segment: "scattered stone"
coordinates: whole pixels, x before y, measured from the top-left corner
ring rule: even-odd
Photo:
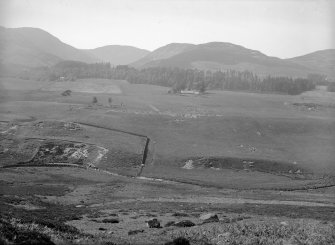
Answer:
[[[155,218],[154,219],[147,221],[146,222],[149,228],[162,228],[159,221]]]
[[[217,214],[211,213],[206,213],[208,214],[204,214],[199,217],[203,222],[204,223],[218,222],[220,221]]]
[[[185,169],[193,169],[194,168],[193,164],[193,160],[189,160],[187,161],[186,161],[185,165],[182,167]]]
[[[174,224],[174,226],[181,227],[191,227],[196,225],[191,221],[189,220],[184,220],[179,222],[178,222]]]
[[[168,242],[164,244],[166,245],[190,245],[190,243],[186,238],[180,237],[175,239],[171,242]]]
[[[100,226],[98,230],[104,231],[108,229],[106,229],[101,227]]]
[[[280,225],[284,226],[288,226],[288,223],[284,221],[282,221],[281,223],[280,221]]]
[[[175,221],[170,221],[166,223],[165,226],[165,227],[169,227],[174,225],[175,223]]]
[[[105,223],[119,223],[119,220],[114,218],[109,219],[107,218],[108,219],[103,219],[102,222]]]
[[[139,233],[143,233],[145,231],[142,229],[140,230],[132,230],[128,231],[128,235],[135,235]]]

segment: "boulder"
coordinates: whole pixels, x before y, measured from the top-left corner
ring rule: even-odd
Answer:
[[[218,222],[220,221],[217,214],[211,213],[206,213],[208,214],[204,214],[199,217],[203,222],[204,223]]]
[[[189,220],[184,220],[179,222],[178,222],[174,224],[174,226],[181,227],[191,227],[196,225],[191,221]]]
[[[166,245],[190,245],[190,243],[186,238],[180,237],[175,239],[171,242],[168,242],[164,244]]]
[[[128,231],[128,235],[135,235],[139,233],[143,233],[144,232],[143,228],[142,230],[132,230]]]
[[[103,219],[102,222],[105,223],[119,223],[119,220],[114,218],[109,219],[107,218],[108,219]]]
[[[154,219],[147,221],[146,222],[149,228],[162,228],[159,221],[155,218]]]

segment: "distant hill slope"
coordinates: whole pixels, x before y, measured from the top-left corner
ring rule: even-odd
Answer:
[[[335,77],[335,49],[328,49],[324,50],[318,51],[312,53],[301,56],[288,59],[287,60],[298,64],[303,65],[312,69],[315,69],[326,74],[331,77]]]
[[[26,66],[30,67],[39,66],[52,65],[62,60],[75,60],[90,63],[100,61],[93,56],[62,42],[56,37],[41,29],[28,27],[18,28],[8,28],[0,27],[0,62],[3,64],[12,64]]]
[[[309,73],[316,71],[312,68],[290,61],[268,56],[258,51],[245,48],[241,46],[229,43],[221,42],[212,42],[198,45],[184,44],[184,48],[180,47],[179,46],[175,53],[171,52],[166,52],[170,55],[163,56],[154,55],[162,50],[169,49],[170,45],[173,47],[177,44],[170,44],[154,51],[146,57],[139,61],[134,63],[135,67],[138,63],[140,68],[160,66],[187,68],[195,68],[203,70],[225,70],[229,69],[240,70],[249,70],[260,75],[266,75],[305,76]],[[148,59],[148,57],[153,57],[156,59]]]
[[[110,62],[112,66],[113,65],[126,65],[134,62],[146,56],[150,51],[130,46],[114,45],[107,45],[109,46],[98,47],[100,48],[84,50],[86,52],[96,57],[105,62]]]
[[[137,68],[143,68],[148,66],[152,66],[157,61],[159,61],[163,59],[167,59],[176,55],[190,50],[194,48],[197,45],[185,43],[172,43],[165,46],[159,48],[150,53],[143,58],[129,65],[136,67]]]

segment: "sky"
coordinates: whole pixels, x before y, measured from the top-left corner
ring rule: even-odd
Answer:
[[[0,25],[6,27],[35,27],[44,29],[64,42],[78,48],[89,49],[113,44],[126,45],[152,50],[173,42],[198,44],[215,41],[229,42],[260,51],[268,55],[283,58],[293,57],[324,49],[335,48],[335,1],[329,0],[190,0],[0,0]]]

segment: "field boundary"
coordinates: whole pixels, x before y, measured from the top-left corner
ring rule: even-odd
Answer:
[[[148,136],[132,132],[129,131],[106,127],[93,124],[86,123],[80,122],[73,122],[80,125],[98,128],[126,134],[138,137],[144,138],[145,140],[145,145],[142,152],[142,158],[141,162],[140,169],[136,175],[135,177],[137,177],[141,176],[144,167],[146,162],[149,150],[150,139]],[[3,166],[0,168],[4,168],[27,167],[51,167],[49,166],[58,167],[71,167],[86,168],[88,167],[72,164],[64,164],[60,163],[39,165],[37,164],[29,164],[30,161],[32,161],[37,153],[39,149],[39,148],[36,149],[32,157],[29,160],[20,162],[16,164],[7,166]],[[54,138],[44,137],[28,137],[24,139],[46,140],[54,140],[67,142],[78,143],[86,144],[91,145],[96,145],[88,142],[70,140]],[[12,121],[0,121],[1,122],[9,123]],[[90,167],[90,168],[95,169],[97,168],[94,168]]]
[[[137,172],[137,177],[141,176],[143,169],[146,163],[147,158],[149,149],[150,139],[148,136],[132,132],[129,131],[112,128],[101,126],[93,124],[79,122],[75,122],[73,123],[78,123],[76,124],[92,127],[99,128],[112,131],[126,134],[143,138],[146,140],[145,145],[143,149],[142,156],[141,167],[138,173]]]

